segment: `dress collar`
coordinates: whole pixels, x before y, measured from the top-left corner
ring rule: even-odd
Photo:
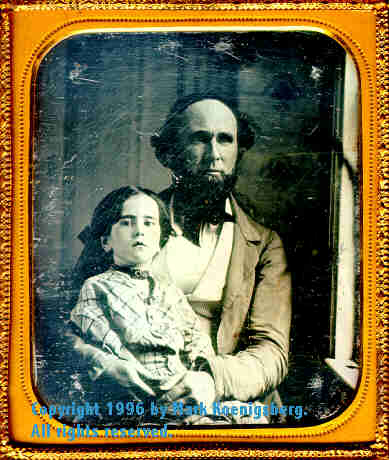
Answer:
[[[147,270],[143,270],[130,265],[120,266],[115,264],[111,264],[111,269],[122,272],[128,274],[131,278],[136,279],[145,280],[151,278],[151,272]]]

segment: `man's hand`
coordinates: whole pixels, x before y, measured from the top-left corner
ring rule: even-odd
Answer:
[[[147,381],[152,384],[153,378],[141,364],[135,359],[129,361],[117,359],[113,359],[104,372],[116,382],[123,387],[131,389],[141,389],[146,395],[155,397],[155,393],[152,389],[146,382]]]
[[[210,408],[215,399],[216,394],[214,381],[212,377],[209,373],[200,371],[188,371],[182,380],[160,398],[161,402],[175,402],[179,403],[181,402],[185,405],[191,405],[198,404],[201,402],[205,405],[207,409]]]

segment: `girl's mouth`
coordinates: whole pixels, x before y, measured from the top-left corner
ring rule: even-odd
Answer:
[[[135,242],[133,245],[133,247],[146,247],[146,245],[142,242]]]

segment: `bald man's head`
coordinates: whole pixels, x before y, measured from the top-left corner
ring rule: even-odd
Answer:
[[[229,151],[234,163],[234,168],[239,161],[243,153],[254,145],[254,132],[250,126],[246,117],[239,113],[233,103],[222,99],[217,96],[209,95],[194,94],[178,100],[174,105],[165,123],[159,132],[152,137],[151,142],[156,151],[156,155],[162,165],[170,169],[178,175],[185,175],[188,167],[190,171],[193,159],[188,149],[192,141],[190,137],[197,131],[201,132],[203,127],[211,129],[205,129],[209,135],[218,123],[217,129],[221,136],[215,138],[216,143],[220,144],[222,151]],[[228,147],[228,139],[232,134],[233,140],[230,151]]]

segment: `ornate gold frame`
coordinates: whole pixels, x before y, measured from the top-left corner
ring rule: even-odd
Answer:
[[[72,1],[14,0],[1,6],[0,41],[0,175],[0,347],[2,359],[0,366],[0,450],[2,458],[103,458],[279,457],[332,458],[363,457],[388,458],[387,432],[389,406],[384,394],[388,389],[388,283],[389,163],[388,5],[377,1],[311,2],[236,2],[232,3],[210,2],[187,3],[182,1],[164,3],[130,2]],[[103,446],[104,439],[94,446],[26,446],[12,441],[10,435],[16,440],[28,442],[27,432],[19,422],[32,423],[31,400],[33,394],[30,380],[25,379],[29,366],[30,305],[29,300],[29,184],[30,82],[43,54],[61,39],[81,30],[103,28],[132,28],[193,26],[260,25],[306,25],[318,27],[341,43],[353,56],[360,70],[362,91],[363,233],[363,344],[365,363],[361,386],[355,399],[345,412],[330,422],[310,428],[269,428],[236,432],[230,429],[221,431],[210,430],[173,433],[175,443],[154,445],[150,444]],[[7,403],[9,378],[12,383],[12,399],[19,403],[10,410]],[[279,447],[281,442],[294,443],[294,447]],[[49,421],[37,416],[39,423]],[[12,345],[8,356],[9,338]]]

